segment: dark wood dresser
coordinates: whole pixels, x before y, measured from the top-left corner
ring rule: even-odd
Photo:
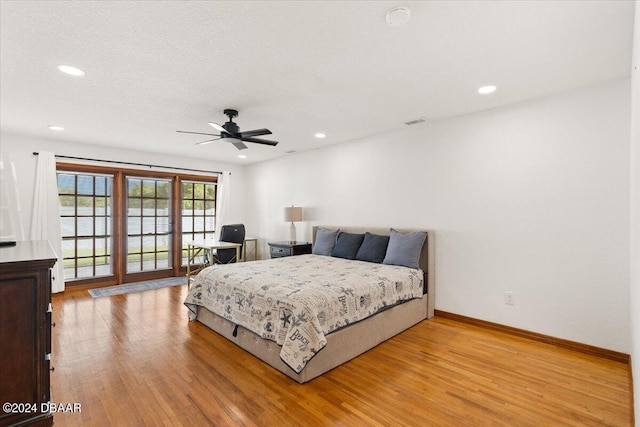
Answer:
[[[44,241],[19,242],[13,247],[0,247],[0,402],[3,406],[0,416],[0,426],[21,426],[25,425],[50,426],[54,423],[52,415],[48,410],[50,394],[51,314],[51,270],[56,260],[55,254],[48,242]]]

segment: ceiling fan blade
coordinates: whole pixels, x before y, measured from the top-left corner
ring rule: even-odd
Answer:
[[[271,134],[273,133],[269,130],[265,128],[261,129],[260,129],[245,131],[237,133],[237,136],[241,138],[251,137]]]
[[[278,143],[278,141],[274,141],[256,138],[250,138],[241,138],[242,140],[243,141],[255,143],[272,146],[276,146]]]
[[[248,147],[242,142],[238,140],[235,141],[231,143],[239,150],[247,149]]]
[[[221,139],[221,137],[219,137],[217,138],[200,142],[199,142],[194,145],[203,145],[208,144],[214,141]]]
[[[217,130],[222,133],[224,132],[225,133],[230,134],[224,127],[216,123],[212,122],[208,122],[208,124]]]
[[[217,134],[202,133],[198,132],[184,131],[182,131],[179,130],[175,132],[181,133],[196,134],[200,135],[215,136],[221,136]]]

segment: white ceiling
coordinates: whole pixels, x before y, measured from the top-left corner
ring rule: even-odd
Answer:
[[[634,6],[633,1],[431,1],[409,2],[385,1],[77,1],[1,1],[0,122],[2,131],[238,163],[251,163],[285,155],[290,150],[301,151],[399,129],[415,118],[438,120],[630,76]],[[216,133],[206,122],[224,123],[224,108],[235,108],[241,112],[236,121],[243,130],[268,127],[274,134],[265,138],[281,141],[275,148],[250,144],[243,161],[231,144],[219,142],[201,146],[193,145],[207,137],[175,133],[179,130]],[[403,27],[391,27],[385,23],[385,13],[394,6],[410,7],[412,19]],[[58,64],[72,65],[87,71],[84,77],[72,78],[56,70]],[[478,95],[477,87],[491,83],[499,87],[493,95]],[[53,123],[66,128],[58,134],[46,128]],[[328,134],[324,141],[313,138],[316,131]]]

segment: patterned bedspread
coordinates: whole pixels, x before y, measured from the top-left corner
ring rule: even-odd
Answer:
[[[202,271],[196,277],[184,303],[189,309],[189,320],[195,320],[198,306],[202,306],[236,324],[244,327],[267,339],[277,342],[282,348],[280,358],[297,373],[301,372],[307,362],[326,345],[326,334],[363,319],[401,301],[422,297],[423,289],[423,275],[421,270],[398,266],[371,263],[317,255],[300,255],[260,261],[211,266]]]

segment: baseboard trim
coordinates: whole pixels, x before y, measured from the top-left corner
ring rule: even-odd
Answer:
[[[630,364],[630,356],[627,354],[594,346],[550,336],[538,333],[503,325],[440,310],[435,310],[435,316],[444,318],[504,333],[521,337],[554,345],[558,347],[564,348],[626,364]]]

